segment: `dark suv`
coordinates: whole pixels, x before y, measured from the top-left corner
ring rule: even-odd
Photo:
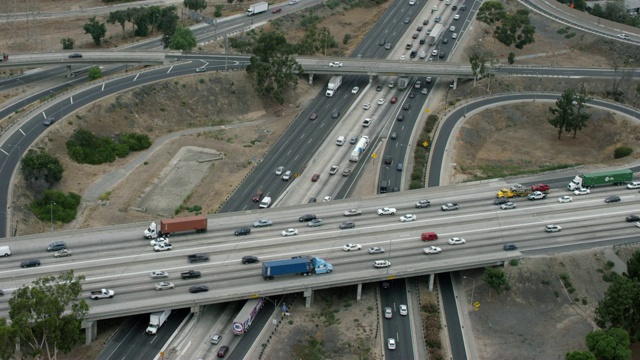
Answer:
[[[32,267],[36,267],[40,266],[41,263],[40,260],[36,259],[29,259],[21,262],[21,267],[23,268]]]
[[[46,250],[50,252],[53,251],[57,251],[62,250],[67,248],[67,246],[65,242],[63,241],[57,241],[48,245],[47,249]]]
[[[308,222],[317,218],[316,215],[312,214],[306,214],[300,217],[299,218],[299,222]]]
[[[241,227],[243,228],[236,229],[234,233],[235,236],[246,235],[250,234],[251,230],[249,227]]]

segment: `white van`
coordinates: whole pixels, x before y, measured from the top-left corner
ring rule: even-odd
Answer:
[[[338,146],[340,146],[344,145],[345,141],[345,137],[344,136],[340,136],[338,137],[336,142]]]
[[[259,205],[259,208],[267,208],[270,206],[272,199],[271,201],[271,197],[267,196],[266,196]]]
[[[11,251],[9,247],[10,246],[0,246],[0,256],[9,256],[11,255]]]

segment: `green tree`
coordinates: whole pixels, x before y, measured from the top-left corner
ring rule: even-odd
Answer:
[[[146,15],[148,19],[151,26],[151,32],[154,32],[160,27],[162,19],[163,13],[163,9],[158,6],[152,6],[145,8],[146,10]],[[171,7],[175,8],[175,6]]]
[[[491,267],[485,267],[484,273],[482,279],[487,285],[493,289],[499,294],[504,290],[508,290],[509,288],[505,273],[502,269]]]
[[[90,34],[96,46],[101,46],[102,40],[105,36],[107,31],[106,28],[105,23],[101,23],[97,21],[95,16],[88,20],[90,21],[82,26],[86,34]]]
[[[81,324],[89,309],[85,300],[80,297],[82,290],[81,282],[86,278],[81,275],[75,278],[72,270],[62,273],[56,277],[51,275],[39,278],[30,285],[23,286],[17,290],[9,301],[9,315],[16,338],[19,342],[21,351],[26,356],[39,358],[46,355],[51,359],[55,359],[58,352],[69,353],[73,346],[81,342],[84,338],[81,332]]]
[[[348,44],[351,39],[352,39],[352,35],[348,33],[346,33],[343,37],[343,43],[344,45]]]
[[[96,66],[93,66],[88,69],[88,76],[90,80],[95,80],[102,77],[102,71],[100,67]]]
[[[569,125],[574,117],[574,108],[573,104],[575,93],[573,89],[568,89],[563,92],[561,96],[556,102],[556,108],[549,107],[549,111],[554,116],[548,120],[550,124],[554,126],[558,131],[558,138],[560,141],[561,137],[562,131],[566,129]]]
[[[149,28],[150,24],[150,21],[146,11],[141,11],[134,16],[133,21],[135,25],[135,29],[134,34],[136,36],[147,37],[150,32]]]
[[[35,191],[39,194],[46,189],[50,188],[61,180],[64,170],[62,164],[57,158],[42,150],[38,152],[30,149],[26,155],[21,160],[21,172],[28,187]]]
[[[207,8],[207,4],[206,0],[184,0],[183,6],[187,8],[194,11],[201,11]]]
[[[14,329],[11,325],[7,324],[7,319],[3,317],[0,320],[0,359],[12,359],[16,348],[17,342],[17,338],[16,333]]]
[[[29,208],[32,212],[40,221],[48,223],[51,221],[55,222],[68,223],[75,219],[77,214],[77,209],[81,201],[81,196],[71,192],[66,195],[63,192],[54,190],[44,190],[42,197],[33,201],[29,204]]]
[[[474,77],[474,86],[475,88],[475,83],[477,79],[485,74],[487,69],[486,65],[488,54],[484,53],[475,52],[470,55],[469,59]]]
[[[222,10],[224,9],[224,5],[222,4],[216,4],[214,8],[214,17],[219,18],[223,16]],[[232,2],[234,1],[232,0],[227,0]]]
[[[60,42],[62,45],[63,50],[70,50],[74,48],[75,42],[72,38],[68,37],[60,39]]]
[[[611,328],[607,330],[599,330],[589,333],[586,337],[587,346],[596,359],[601,360],[631,360],[631,353],[629,336],[625,330],[618,328]]]
[[[158,26],[158,28],[163,34],[162,39],[163,47],[166,48],[170,47],[171,38],[174,34],[178,26],[179,18],[177,14],[177,8],[174,6],[170,6],[162,9],[162,11]]]
[[[123,32],[123,40],[125,37],[125,27],[128,17],[128,10],[115,10],[117,11],[110,12],[107,21],[107,23],[112,24],[118,23],[121,27]]]
[[[640,337],[640,284],[632,279],[622,276],[615,276],[612,283],[606,291],[603,299],[599,302],[595,312],[595,322],[601,328],[617,327],[626,330],[633,342],[637,341]]]
[[[515,53],[511,52],[508,55],[508,62],[510,65],[514,64],[515,60]]]
[[[627,261],[627,271],[626,276],[636,281],[636,282],[640,282],[640,248],[633,253],[631,258]]]
[[[275,100],[278,104],[283,104],[288,93],[297,88],[298,74],[302,72],[302,68],[292,56],[294,47],[288,44],[284,36],[280,33],[271,31],[272,32],[265,32],[261,35],[253,49],[253,55],[250,60],[250,64],[247,68],[247,72],[252,78],[257,91],[263,97]]]
[[[485,23],[491,25],[502,22],[507,15],[503,5],[500,1],[487,1],[482,4],[477,13],[476,18],[480,21]]]
[[[170,50],[174,50],[191,51],[197,44],[196,39],[191,30],[187,27],[179,26],[176,30],[171,38],[169,46]]]
[[[580,91],[574,95],[574,99],[572,103],[575,108],[575,115],[567,125],[566,129],[567,133],[573,131],[574,138],[576,139],[577,131],[586,128],[588,120],[591,118],[591,114],[586,112],[586,103],[592,99],[587,96],[586,90],[583,84]]]
[[[596,358],[591,352],[587,351],[574,351],[570,352],[567,352],[565,356],[565,360],[597,360]]]

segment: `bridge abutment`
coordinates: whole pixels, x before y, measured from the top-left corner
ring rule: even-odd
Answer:
[[[357,301],[361,300],[362,292],[362,283],[358,283],[357,286],[357,292],[356,299]]]
[[[429,286],[428,284],[429,291],[433,291],[433,287],[435,278],[435,273],[434,275],[433,273],[429,275]]]
[[[84,320],[81,325],[81,328],[85,329],[85,345],[88,345],[96,338],[97,334],[97,324],[98,320],[88,321]]]
[[[305,307],[309,308],[312,305],[313,301],[313,290],[311,289],[306,289],[303,294],[303,295],[305,298]]]
[[[66,73],[65,77],[67,78],[71,78],[72,77],[71,66],[72,65],[67,65],[66,68]]]
[[[313,78],[314,74],[313,73],[309,73],[309,85],[313,85]]]

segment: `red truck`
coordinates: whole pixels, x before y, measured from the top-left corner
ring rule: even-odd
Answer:
[[[2,59],[0,59],[0,62],[4,61],[8,61],[9,59],[9,55],[5,53],[2,54]]]
[[[531,186],[531,189],[534,191],[539,191],[543,193],[548,194],[550,188],[548,185],[544,184],[539,184]]]
[[[162,219],[160,222],[160,229],[158,229],[156,223],[152,222],[148,229],[144,230],[144,238],[150,239],[165,236],[176,232],[191,231],[199,232],[207,232],[207,218],[203,215],[170,219]]]

